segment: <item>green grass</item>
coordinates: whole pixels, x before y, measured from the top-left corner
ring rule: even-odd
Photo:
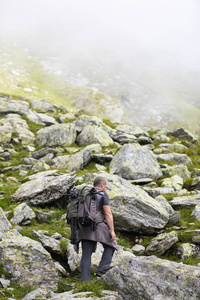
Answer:
[[[28,287],[22,287],[16,284],[11,284],[9,288],[11,289],[3,288],[1,288],[0,299],[3,300],[8,300],[8,298],[14,298],[16,300],[21,300],[26,295],[32,291],[34,290],[34,288]]]

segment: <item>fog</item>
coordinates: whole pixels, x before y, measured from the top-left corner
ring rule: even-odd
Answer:
[[[115,96],[120,92],[130,98],[137,98],[135,92],[130,92],[139,86],[144,89],[150,99],[147,89],[165,92],[160,99],[169,97],[173,85],[177,85],[177,80],[182,82],[184,89],[188,84],[188,90],[195,90],[195,98],[199,91],[197,82],[200,70],[200,60],[199,56],[200,50],[200,0],[72,0],[0,0],[0,35],[1,41],[15,43],[26,48],[45,59],[54,57],[54,61],[71,80],[78,84],[96,86]],[[114,85],[111,77],[118,75],[126,77],[126,84],[121,80],[116,79]],[[77,78],[76,73],[80,73]]]

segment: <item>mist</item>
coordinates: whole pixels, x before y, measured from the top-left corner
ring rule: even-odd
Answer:
[[[179,90],[185,101],[192,101],[198,108],[200,104],[199,78],[200,70],[200,61],[199,57],[200,49],[200,2],[196,0],[77,0],[71,1],[67,0],[0,0],[0,41],[16,44],[28,49],[59,70],[74,83],[81,86],[95,87],[118,98],[128,111],[137,103],[143,101],[149,109],[155,104],[155,110],[159,110],[156,104],[161,102],[164,111],[166,104],[170,106],[173,102],[173,96],[175,89]]]

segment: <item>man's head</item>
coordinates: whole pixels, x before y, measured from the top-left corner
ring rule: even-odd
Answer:
[[[107,180],[105,178],[98,176],[100,177],[96,177],[94,180],[94,188],[97,188],[103,191],[105,191],[107,184]]]

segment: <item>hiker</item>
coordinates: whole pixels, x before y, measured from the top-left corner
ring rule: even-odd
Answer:
[[[78,243],[80,240],[82,244],[82,248],[81,269],[81,282],[85,282],[91,280],[91,257],[93,252],[95,252],[97,246],[97,242],[99,242],[104,246],[104,250],[99,266],[98,265],[96,276],[100,277],[108,271],[111,263],[114,252],[117,248],[116,237],[114,230],[113,217],[110,209],[109,202],[109,198],[105,190],[106,190],[107,182],[105,178],[101,177],[96,177],[94,180],[94,188],[96,192],[101,192],[96,194],[97,200],[97,210],[101,211],[105,217],[105,221],[101,222],[96,225],[96,229],[92,231],[90,227],[78,228]]]

